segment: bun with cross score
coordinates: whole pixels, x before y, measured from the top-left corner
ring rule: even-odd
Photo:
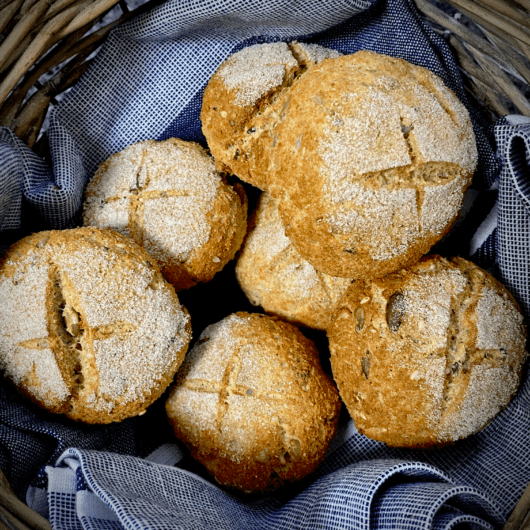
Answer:
[[[337,432],[338,418],[341,406],[337,390],[330,377],[323,372],[315,345],[294,326],[275,317],[255,313],[237,312],[205,329],[178,372],[166,403],[167,414],[177,437],[187,445],[193,457],[200,462],[222,486],[244,493],[263,493],[304,477],[314,470],[324,457],[330,442]]]
[[[229,185],[222,174],[216,171],[212,157],[199,144],[172,138],[161,142],[149,140],[130,145],[101,164],[86,187],[83,217],[83,225],[111,228],[133,239],[147,250],[158,262],[164,276],[178,291],[190,288],[201,282],[208,282],[232,259],[240,246],[246,231],[247,199],[241,184]]]
[[[354,282],[342,300],[327,331],[330,347],[333,376],[344,402],[360,433],[391,446],[415,448],[438,447],[453,443],[483,429],[509,402],[519,387],[525,358],[526,327],[518,304],[506,288],[485,271],[463,258],[448,259],[433,255],[424,258],[414,265],[380,279]]]
[[[0,266],[0,366],[5,376],[18,390],[44,409],[87,423],[109,423],[140,414],[164,392],[184,358],[191,336],[191,327],[188,312],[180,303],[173,287],[164,280],[156,262],[135,242],[114,231],[94,228],[79,228],[71,230],[40,232],[22,239],[9,249]]]

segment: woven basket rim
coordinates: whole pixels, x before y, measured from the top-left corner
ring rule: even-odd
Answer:
[[[110,31],[118,24],[163,2],[163,0],[150,0],[131,12],[124,0],[0,0],[0,30],[3,38],[0,42],[0,126],[8,127],[38,154],[44,155],[46,151],[46,138],[42,131],[48,113],[62,96],[86,71],[94,55]],[[509,113],[530,116],[530,0],[415,0],[417,7],[434,30],[445,39],[457,58],[467,93],[471,101],[482,113],[488,122]],[[105,17],[112,10],[121,10],[121,15],[104,24]]]

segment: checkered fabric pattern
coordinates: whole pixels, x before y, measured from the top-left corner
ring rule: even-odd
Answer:
[[[56,108],[48,129],[50,148],[49,165],[30,151],[9,130],[0,128],[0,233],[5,243],[11,233],[74,226],[86,180],[103,159],[134,142],[150,138],[161,140],[174,136],[204,144],[199,117],[202,92],[213,71],[232,53],[253,43],[293,40],[316,43],[350,54],[362,48],[397,56],[431,69],[468,105],[477,138],[480,160],[472,188],[468,193],[463,221],[433,250],[472,258],[508,285],[529,317],[530,183],[529,176],[530,122],[520,117],[504,118],[490,131],[484,130],[477,112],[467,103],[456,66],[443,41],[423,22],[411,0],[308,0],[302,3],[283,0],[169,0],[147,14],[115,29],[87,72]],[[344,411],[340,429],[323,464],[308,481],[265,498],[241,500],[219,489],[201,471],[172,437],[161,402],[154,403],[144,416],[105,426],[81,425],[33,409],[7,388],[0,388],[0,465],[18,495],[51,521],[53,529],[279,529],[493,529],[501,527],[530,480],[530,383],[526,377],[515,399],[482,431],[445,449],[430,451],[395,450],[360,435]]]
[[[499,181],[498,221],[497,236],[499,278],[512,292],[516,293],[526,315],[530,313],[530,242],[530,119],[519,117],[509,117],[495,126],[495,137],[500,147],[499,152],[503,167]]]

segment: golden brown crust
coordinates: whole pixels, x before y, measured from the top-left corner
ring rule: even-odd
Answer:
[[[315,347],[297,328],[274,317],[240,312],[234,314],[207,328],[187,357],[177,376],[166,405],[168,416],[177,436],[190,448],[193,457],[203,464],[221,485],[248,493],[269,491],[289,482],[301,479],[318,466],[336,432],[340,405],[337,391],[331,379],[321,369]]]
[[[238,257],[235,272],[239,285],[253,304],[262,306],[267,313],[282,317],[295,324],[317,329],[326,329],[338,303],[350,284],[351,280],[333,277],[319,272],[298,253],[285,235],[276,205],[270,194],[264,192],[249,222],[249,230]]]
[[[338,52],[314,45],[293,42],[253,45],[232,55],[223,63],[209,81],[204,93],[201,113],[202,129],[219,170],[226,171],[263,190],[267,189],[267,177],[270,153],[272,146],[272,129],[276,121],[283,120],[287,93],[291,85],[311,67],[327,58],[339,56]]]
[[[10,248],[0,267],[0,295],[3,301],[0,311],[0,363],[6,377],[37,404],[50,412],[63,414],[72,419],[88,423],[109,423],[140,414],[167,388],[184,357],[191,335],[190,320],[186,310],[180,304],[173,287],[164,280],[155,261],[135,242],[114,231],[94,228],[79,228],[71,230],[41,232],[24,238]]]
[[[209,282],[235,255],[246,232],[247,198],[241,185],[230,186],[224,177],[215,170],[213,160],[200,145],[173,138],[162,142],[146,141],[137,143],[112,156],[100,166],[86,187],[83,220],[85,225],[114,229],[130,237],[143,246],[157,260],[166,279],[172,283],[177,291],[190,288],[201,282]]]
[[[479,431],[508,403],[519,385],[525,353],[526,329],[517,303],[502,285],[487,273],[461,257],[449,261],[438,256],[429,256],[413,266],[376,280],[363,280],[353,283],[328,329],[333,375],[343,400],[360,433],[393,446],[408,447],[428,447],[448,444]]]
[[[309,70],[289,89],[284,120],[275,124],[267,187],[277,201],[286,233],[302,256],[317,269],[330,275],[354,278],[379,277],[416,261],[447,233],[459,214],[465,190],[475,169],[477,156],[473,130],[465,108],[437,77],[427,70],[399,60],[369,52],[358,53],[327,60]]]

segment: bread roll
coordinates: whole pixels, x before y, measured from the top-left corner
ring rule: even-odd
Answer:
[[[333,374],[342,398],[360,433],[395,447],[427,447],[444,445],[466,437],[482,429],[512,398],[520,382],[522,366],[526,356],[525,346],[526,330],[518,305],[505,288],[489,274],[462,258],[449,261],[438,256],[431,256],[410,267],[377,280],[361,280],[352,284],[328,329]]]
[[[133,241],[113,231],[93,228],[79,228],[72,230],[41,232],[25,238],[11,247],[0,266],[0,366],[4,374],[20,391],[46,410],[88,423],[108,423],[125,419],[143,412],[166,389],[184,358],[190,338],[190,320],[185,308],[181,306],[172,286],[164,280],[155,261]]]
[[[173,138],[162,142],[146,141],[133,144],[101,164],[87,186],[83,214],[83,225],[111,228],[131,237],[144,247],[158,262],[164,276],[178,291],[192,287],[201,282],[208,282],[233,258],[241,243],[246,232],[247,203],[245,193],[240,185],[230,186],[216,170],[212,159],[200,145]]]
[[[446,234],[459,215],[465,191],[478,162],[474,135],[467,111],[453,93],[430,71],[401,60],[365,51],[327,60],[309,69],[288,91],[284,119],[277,121],[274,129],[267,186],[277,202],[286,234],[300,254],[318,270],[329,275],[350,278],[368,278],[379,277],[415,262]]]
[[[187,356],[166,403],[167,414],[176,434],[189,448],[193,457],[201,463],[221,485],[246,493],[257,493],[272,490],[284,484],[302,478],[314,470],[323,458],[330,442],[336,433],[340,404],[337,391],[330,377],[322,371],[315,346],[294,326],[269,316],[241,312],[233,314],[207,328]]]
[[[340,56],[339,52],[313,44],[279,42],[270,44],[258,44],[245,48],[229,57],[211,78],[204,92],[201,116],[202,130],[219,169],[236,175],[241,179],[263,190],[267,189],[268,160],[272,141],[271,129],[277,120],[282,120],[284,116],[285,95],[295,79],[326,58]]]
[[[332,277],[315,270],[295,249],[285,234],[275,203],[269,194],[264,192],[260,198],[258,205],[250,220],[248,233],[239,254],[235,270],[236,276],[240,286],[252,303],[263,307],[267,313],[282,317],[295,324],[321,330],[326,329],[340,299],[349,287],[351,280]]]

